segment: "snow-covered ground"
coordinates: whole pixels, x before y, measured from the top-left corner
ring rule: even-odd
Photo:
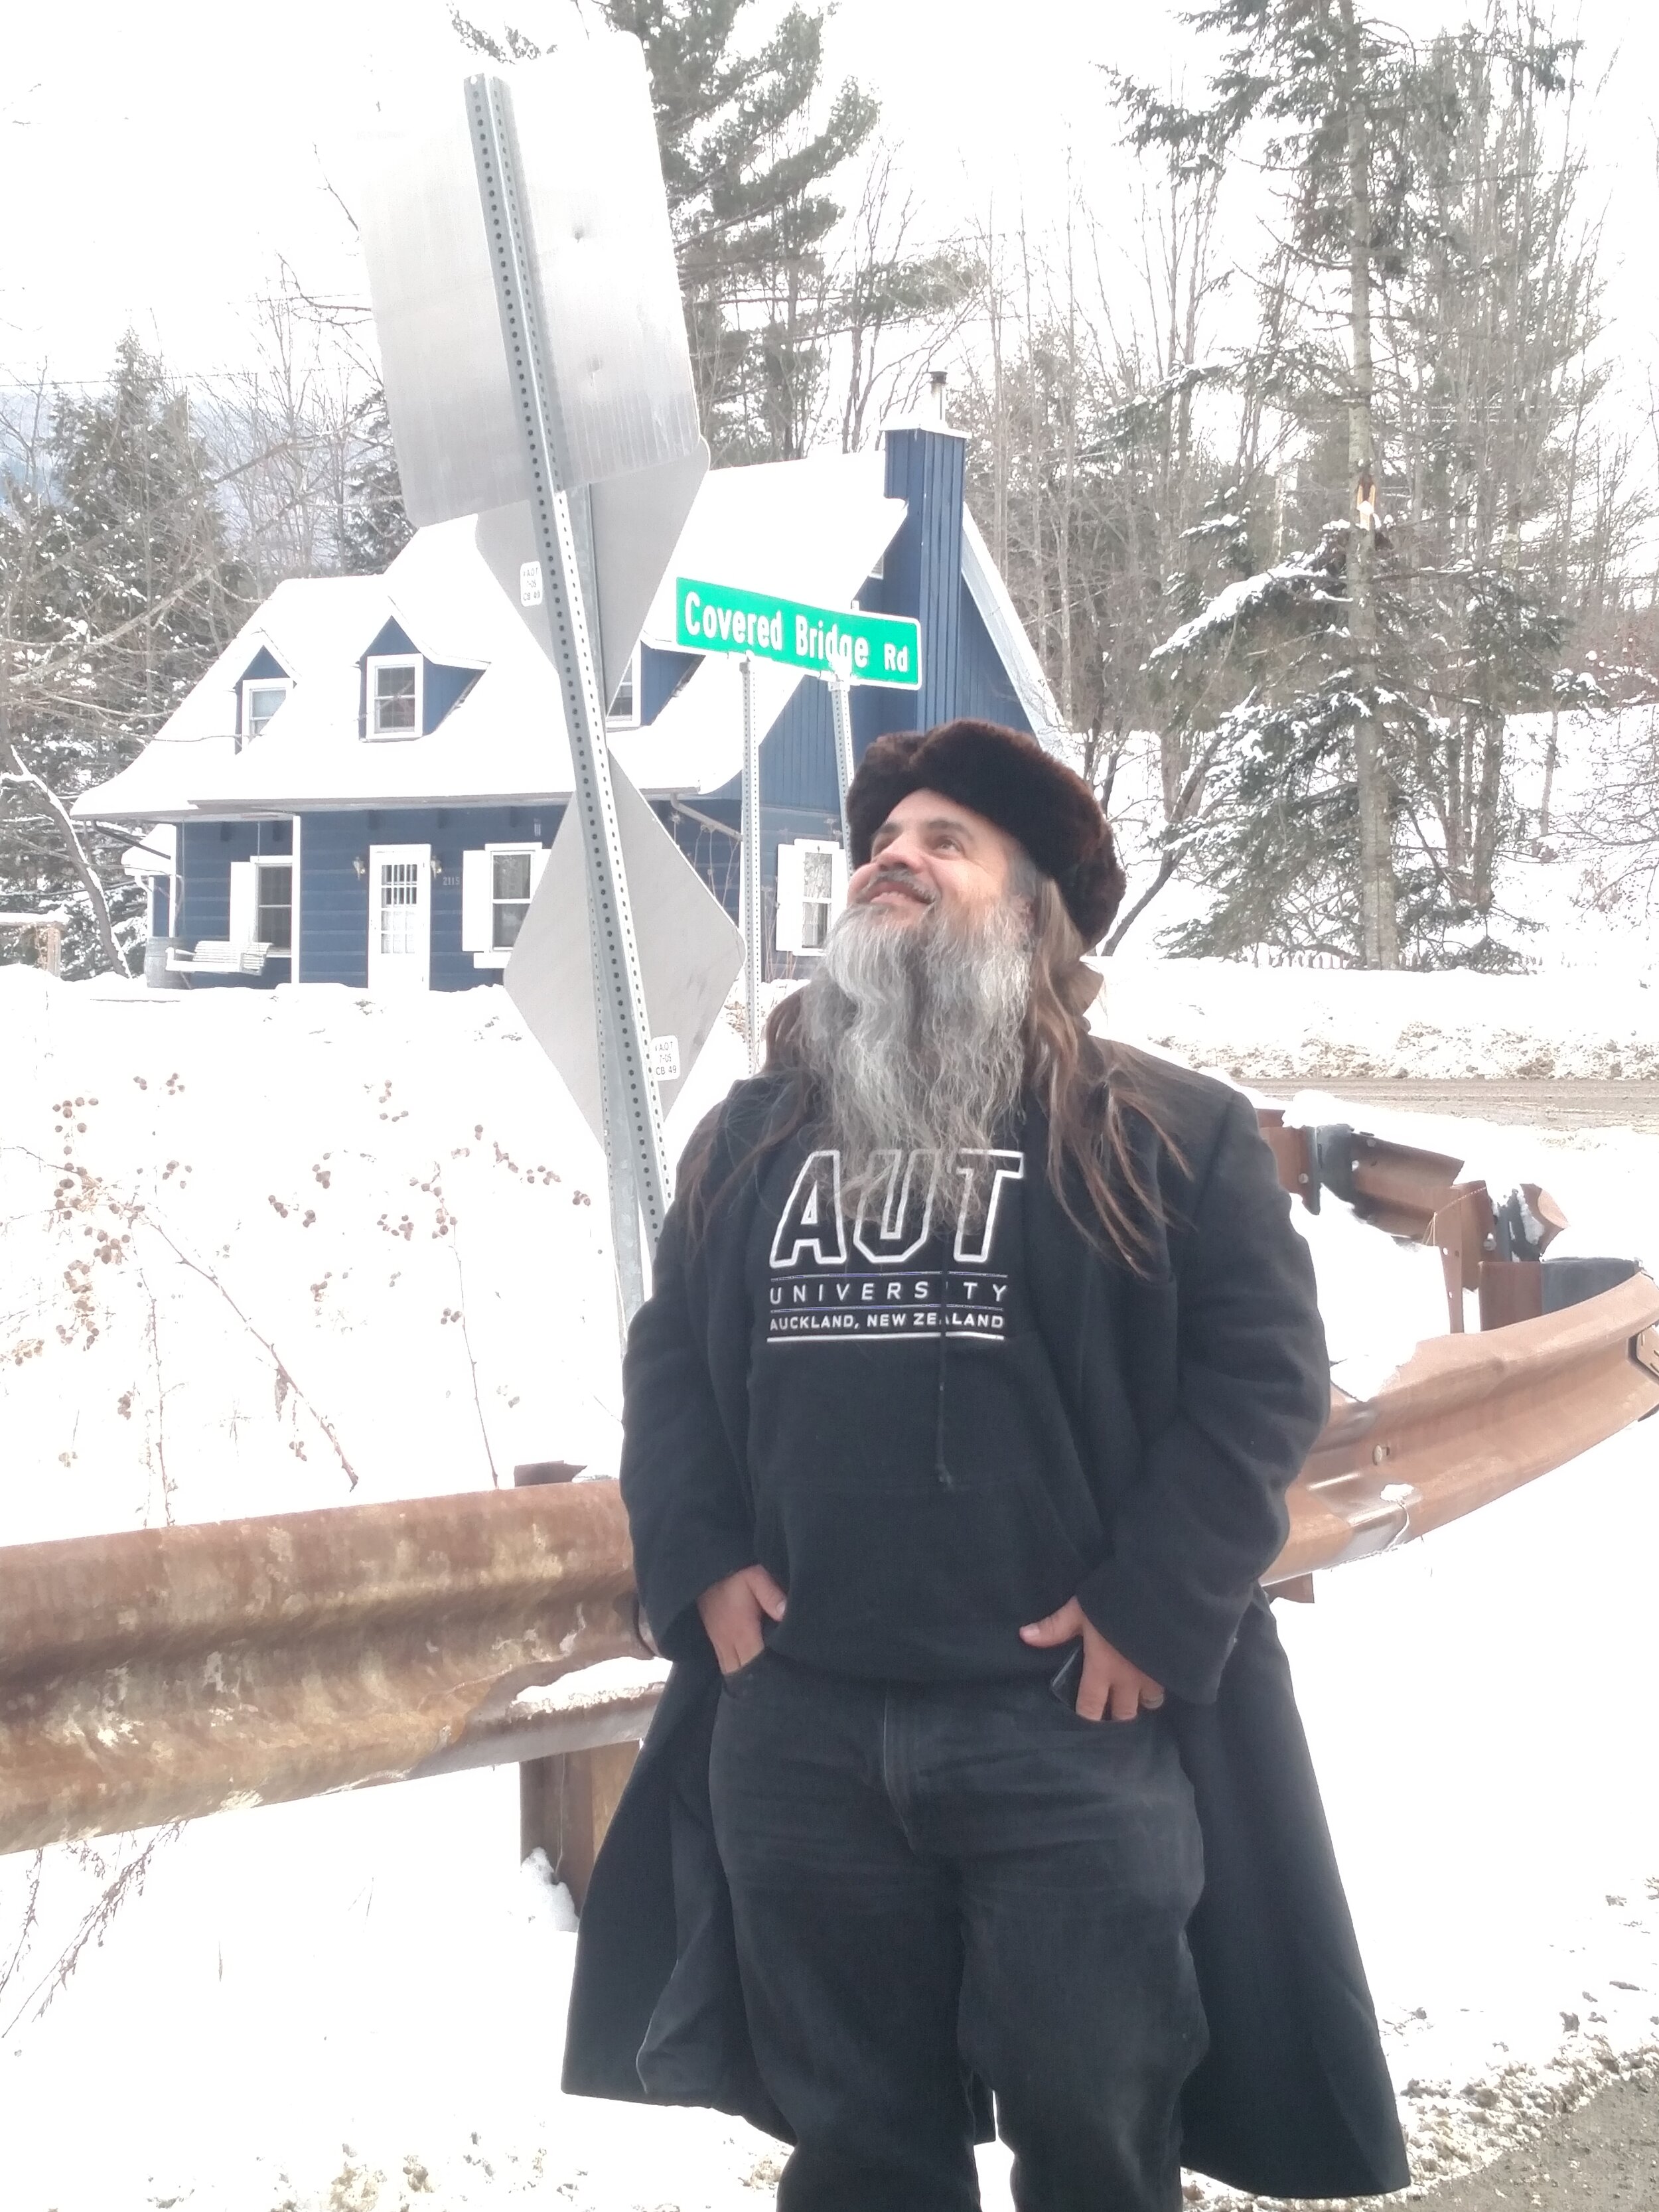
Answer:
[[[339,990],[154,995],[3,969],[0,988],[0,1541],[483,1486],[524,1458],[615,1464],[617,1370],[602,1176],[594,1146],[498,990],[387,1008]],[[184,1829],[0,1861],[0,2118],[8,2206],[22,2212],[385,2212],[530,2202],[613,2212],[731,2212],[769,2201],[775,2148],[735,2123],[563,2100],[555,2087],[572,1941],[564,1893],[516,1864],[516,1779],[509,1769],[219,1817]],[[1656,1437],[1644,1426],[1422,1546],[1322,1579],[1317,1605],[1280,1613],[1420,2166],[1484,2154],[1544,2099],[1577,2092],[1659,2042],[1659,1777],[1650,1753],[1655,1680],[1648,1562],[1659,1553]],[[1206,1065],[1320,1075],[1389,1070],[1407,1027],[1410,1073],[1517,1073],[1537,1050],[1659,1054],[1659,1013],[1632,970],[1517,979],[1389,978],[1136,963],[1110,976],[1109,1025]],[[1366,1112],[1370,1127],[1462,1153],[1495,1183],[1541,1179],[1575,1221],[1569,1248],[1659,1257],[1659,1140],[1619,1129],[1553,1135]],[[1443,1323],[1437,1263],[1373,1236],[1334,1206],[1309,1222],[1334,1352],[1358,1382]],[[674,1136],[738,1072],[737,1038],[719,1034],[676,1111]],[[987,2204],[1007,2203],[1000,2154],[987,2154]],[[1297,1107],[1310,1118],[1358,1118],[1309,1095]]]
[[[1304,1079],[1659,1078],[1659,962],[1639,964],[1627,957],[1587,971],[1570,970],[1499,978],[1460,969],[1425,974],[1254,967],[1218,961],[1115,961],[1106,963],[1105,1024],[1114,1033],[1243,1079],[1274,1085],[1287,1073]]]

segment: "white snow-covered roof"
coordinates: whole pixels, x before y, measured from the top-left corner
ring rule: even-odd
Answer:
[[[555,799],[569,795],[572,773],[560,690],[544,653],[479,553],[473,520],[465,518],[421,530],[381,576],[295,580],[282,584],[233,641],[135,763],[76,802],[81,817],[153,820],[404,805]],[[885,495],[881,456],[870,453],[715,471],[706,477],[643,627],[646,643],[674,649],[674,578],[685,575],[828,606],[848,606],[904,520],[905,502]],[[649,794],[708,793],[729,781],[742,764],[741,684],[734,657],[708,654],[649,726],[611,732],[612,750],[637,787]],[[481,672],[471,688],[428,735],[366,742],[360,735],[360,659],[389,620],[395,620],[428,662]],[[1053,702],[1002,585],[970,524],[963,574],[1040,735],[1059,722]],[[236,688],[263,647],[293,680],[289,696],[258,737],[236,740]],[[759,663],[757,707],[764,732],[804,678],[799,672]]]
[[[564,795],[571,787],[570,762],[557,689],[548,665],[477,553],[471,518],[420,531],[381,576],[293,580],[279,585],[132,766],[76,803],[78,814],[114,817],[285,812],[309,808]],[[477,682],[430,735],[368,743],[360,738],[360,659],[387,623],[395,620],[429,663],[481,671]],[[236,685],[263,647],[293,680],[290,693],[258,736],[236,744]]]
[[[875,451],[712,471],[706,477],[646,619],[644,641],[669,649],[675,647],[675,578],[684,576],[826,606],[850,606],[854,594],[878,563],[905,517],[905,502],[884,495],[883,457]]]
[[[137,880],[158,875],[171,875],[177,866],[177,831],[174,824],[164,822],[151,828],[142,842],[129,847],[122,853],[120,865],[124,872]]]
[[[646,619],[643,641],[671,650],[676,647],[675,580],[679,577],[769,592],[811,605],[850,608],[854,595],[884,556],[906,515],[905,501],[884,495],[883,457],[871,452],[713,471],[706,477]],[[742,769],[742,680],[736,655],[711,654],[647,727],[612,733],[611,750],[637,787],[649,792],[710,792],[726,784]],[[756,710],[762,733],[774,723],[801,682],[818,679],[758,659],[755,664]]]
[[[293,712],[302,691],[311,696],[349,684],[353,734],[356,714],[356,659],[386,617],[386,578],[356,577],[283,581],[244,625],[138,757],[112,780],[82,794],[73,810],[79,817],[158,817],[185,814],[223,783],[236,764],[237,685],[263,647],[294,680],[295,688],[279,714]]]
[[[739,656],[711,653],[647,727],[611,732],[611,750],[637,787],[650,793],[675,792],[690,795],[717,790],[742,770],[743,707]],[[757,658],[754,665],[756,714],[763,736],[783,710],[799,683],[819,679]]]
[[[1005,582],[966,505],[963,511],[963,573],[965,584],[1012,684],[1035,737],[1050,750],[1070,750],[1071,738],[1036,653],[1016,611]]]
[[[507,801],[564,795],[571,789],[571,768],[560,695],[550,666],[477,553],[471,517],[420,531],[377,582],[380,594],[325,674],[309,683],[297,671],[294,690],[270,722],[191,803],[200,811],[235,812],[448,802],[459,799]],[[477,681],[430,733],[415,738],[364,741],[359,735],[359,659],[388,620],[395,620],[428,662],[481,671]]]

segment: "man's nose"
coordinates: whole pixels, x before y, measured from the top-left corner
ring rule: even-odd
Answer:
[[[907,833],[900,833],[886,844],[874,858],[872,864],[875,867],[903,868],[927,879],[926,851],[919,839]]]

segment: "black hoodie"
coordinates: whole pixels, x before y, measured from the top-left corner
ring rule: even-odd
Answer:
[[[951,1164],[968,1201],[942,1235],[925,1204],[933,1164],[904,1159],[852,1224],[837,1201],[834,1155],[799,1138],[740,1167],[704,1241],[689,1245],[684,1207],[672,1208],[625,1361],[623,1480],[646,1616],[671,1656],[702,1638],[694,1601],[713,1583],[758,1559],[788,1593],[775,1648],[836,1672],[918,1680],[995,1677],[1056,1664],[1021,1644],[1017,1630],[1076,1595],[1103,1635],[1177,1696],[1211,1699],[1255,1579],[1283,1543],[1283,1497],[1328,1407],[1328,1378],[1310,1260],[1247,1101],[1219,1085],[1136,1058],[1137,1084],[1178,1146],[1133,1115],[1130,1137],[1163,1202],[1137,1270],[1095,1253],[1062,1210],[1045,1176],[1046,1124],[1028,1104],[1020,1143]],[[750,1153],[781,1103],[781,1083],[764,1077],[738,1087],[720,1111],[710,1173],[716,1186]]]
[[[1055,1654],[1024,1645],[1016,1632],[1073,1597],[1105,1546],[1100,1515],[1027,1290],[1023,1197],[1044,1165],[1012,1139],[941,1163],[933,1152],[890,1153],[885,1175],[848,1218],[837,1152],[796,1140],[766,1166],[748,1257],[751,1316],[749,1464],[756,1502],[756,1555],[789,1594],[787,1617],[767,1639],[782,1653],[834,1671],[908,1680],[993,1677],[1055,1668]]]

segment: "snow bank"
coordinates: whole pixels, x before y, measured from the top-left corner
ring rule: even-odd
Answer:
[[[1427,975],[1245,966],[1220,961],[1141,961],[1121,957],[1099,963],[1106,978],[1095,1024],[1113,1035],[1244,1080],[1415,1077],[1424,1079],[1659,1078],[1659,988],[1650,987],[1653,971],[1632,963],[1518,976],[1485,976],[1459,969]]]
[[[594,1146],[497,990],[391,1008],[338,991],[145,995],[0,969],[0,1540],[486,1485],[520,1458],[615,1462],[617,1385],[603,1188]],[[21,2212],[402,2212],[551,2201],[586,2212],[741,2212],[768,2201],[776,2148],[729,2120],[564,2100],[555,2087],[572,1946],[568,1902],[540,1868],[518,1869],[515,1778],[504,1769],[216,1817],[185,1828],[0,1861],[0,2102],[9,2206]],[[1647,1626],[1659,1514],[1651,1424],[1418,1547],[1322,1578],[1317,1605],[1280,1612],[1413,2140],[1425,2173],[1488,2153],[1531,2114],[1632,2062],[1659,2036],[1659,1778],[1649,1753],[1656,1668]],[[1491,1066],[1504,1034],[1543,1037],[1569,1008],[1526,981],[1368,978],[1168,964],[1110,973],[1111,1025],[1223,1067],[1254,1049],[1311,1076],[1335,1048],[1383,1055],[1413,1020]],[[1573,1218],[1573,1246],[1659,1255],[1659,1140],[1615,1131],[1547,1136],[1365,1109],[1378,1132],[1461,1153],[1496,1183],[1535,1175]],[[1438,1266],[1329,1208],[1307,1221],[1334,1350],[1355,1386],[1441,1322]],[[677,1111],[678,1135],[738,1070],[738,1040],[722,1030]],[[987,2205],[1006,2208],[1006,2160],[988,2153]],[[1292,1110],[1332,1119],[1340,1101],[1306,1097]],[[1582,1035],[1596,1033],[1596,1007],[1577,988]]]
[[[520,1462],[562,1458],[605,1474],[617,1462],[620,1382],[605,1174],[596,1144],[499,988],[392,1005],[331,987],[165,994],[109,982],[69,986],[17,966],[0,969],[0,1378],[8,1454],[0,1477],[0,1540],[21,1541],[178,1518],[197,1520],[488,1486]],[[738,1041],[722,1035],[679,1105],[678,1128],[732,1079]]]

